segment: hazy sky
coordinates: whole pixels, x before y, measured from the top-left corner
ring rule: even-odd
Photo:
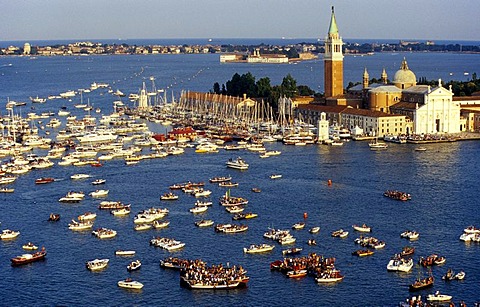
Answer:
[[[334,5],[340,34],[343,38],[388,39],[468,40],[480,41],[480,0],[404,0],[400,1],[386,0],[333,0],[327,1],[311,0],[55,0],[0,0],[0,40],[72,39],[141,38],[325,38],[330,18],[330,7]]]

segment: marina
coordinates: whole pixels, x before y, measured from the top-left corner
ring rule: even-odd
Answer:
[[[140,159],[136,165],[126,166],[121,157],[103,161],[103,167],[59,165],[60,159],[51,159],[56,165],[45,169],[34,169],[20,175],[9,184],[16,192],[2,194],[1,227],[21,232],[20,239],[0,241],[0,255],[6,260],[22,253],[22,245],[29,240],[49,249],[46,260],[12,269],[7,262],[0,266],[5,283],[1,293],[11,292],[4,304],[17,305],[16,290],[27,290],[24,281],[29,280],[28,291],[43,296],[48,305],[86,305],[93,299],[92,288],[99,305],[111,305],[110,297],[114,292],[120,304],[188,305],[195,300],[201,305],[210,305],[224,299],[236,304],[249,301],[259,305],[283,305],[282,296],[290,295],[301,306],[337,304],[342,305],[396,305],[410,295],[408,289],[419,273],[427,273],[426,268],[415,266],[405,275],[388,273],[385,267],[392,255],[400,251],[406,241],[398,235],[406,229],[414,229],[422,235],[416,240],[407,242],[416,248],[414,259],[417,264],[421,255],[441,254],[448,258],[448,265],[464,270],[468,277],[460,283],[446,283],[441,278],[449,268],[435,264],[431,269],[436,281],[432,288],[418,292],[425,296],[438,290],[471,305],[478,299],[474,295],[480,275],[476,261],[480,247],[476,242],[466,243],[458,238],[469,225],[480,226],[478,213],[473,209],[480,196],[475,184],[478,172],[480,144],[476,141],[433,143],[423,152],[414,151],[415,144],[389,144],[388,150],[371,151],[367,142],[352,141],[340,146],[326,146],[320,145],[290,146],[277,142],[265,143],[266,150],[282,152],[277,156],[262,160],[255,151],[241,149],[233,155],[227,150],[219,149],[217,153],[199,154],[192,148],[185,147],[183,154],[171,155],[156,159]],[[177,257],[206,260],[209,264],[240,265],[248,271],[248,287],[217,292],[190,292],[188,288],[202,286],[183,280],[187,288],[180,288],[180,273],[160,269],[158,262],[174,253]],[[335,267],[340,270],[316,277],[291,278],[270,270],[270,263],[283,258],[282,250],[288,248],[302,248],[301,257],[312,253],[336,258]],[[224,225],[232,223],[232,215],[218,204],[218,199],[226,195],[226,188],[207,181],[216,177],[229,177],[240,184],[224,198],[224,204],[230,205],[237,196],[247,209],[258,214],[258,218],[242,220],[246,225],[238,229],[221,227],[222,233],[215,232],[212,227],[196,227],[195,222],[208,219]],[[118,257],[110,259],[107,269],[95,275],[85,269],[85,263],[93,259],[106,259],[120,249],[135,252],[142,261],[142,269],[133,273],[143,286],[141,294],[117,290],[117,281],[125,281],[127,262]],[[367,223],[375,236],[387,244],[369,257],[352,257],[355,237],[332,238],[331,233],[341,228],[351,230],[351,224]],[[197,200],[191,195],[176,190],[177,201],[161,201],[160,197],[175,183],[188,182],[205,182],[205,190],[212,191],[208,198],[213,204],[200,217],[188,212]],[[277,247],[265,254],[247,255],[241,250],[254,242],[259,243],[268,227],[290,229],[296,223],[306,223],[297,230],[291,230],[295,238],[272,244]],[[134,231],[134,215],[148,207],[166,207],[169,211],[169,227],[142,231]],[[106,199],[84,198],[72,203],[56,202],[70,191],[93,191],[92,181],[105,178]],[[34,106],[38,112],[56,111],[65,105],[78,119],[87,115],[83,109],[73,108],[75,97],[71,100],[51,100]],[[100,240],[91,234],[94,224],[70,221],[89,211],[96,211],[95,228],[115,229],[117,235],[107,240]],[[114,112],[111,96],[93,91],[90,102],[104,111],[96,116],[98,121]],[[413,198],[407,202],[397,202],[381,195],[393,186],[412,194]],[[139,118],[136,122],[156,134],[174,128]],[[240,171],[226,167],[226,161],[238,156],[248,161],[248,170]],[[77,80],[77,84],[60,83],[52,91],[63,92],[67,89],[88,86],[94,80]],[[149,241],[159,235],[173,244],[160,249],[149,245]],[[62,126],[40,131],[41,135],[48,131],[54,140],[66,123],[66,118],[61,118]],[[128,203],[134,214],[117,217],[109,210],[123,210]],[[317,245],[306,244],[312,235],[307,229],[320,226],[322,230],[315,235]],[[54,224],[46,222],[52,211],[63,218]],[[49,149],[36,148],[28,151],[42,157],[48,154]],[[51,293],[43,289],[45,276],[51,276],[49,287],[57,290]],[[35,184],[37,178],[56,178],[48,184]],[[64,61],[88,65],[85,59],[68,58]],[[282,180],[269,180],[269,173],[282,173]],[[152,150],[147,146],[137,153],[147,157]],[[139,288],[139,284],[124,282],[121,287]],[[71,180],[74,174],[84,174],[83,179]],[[69,148],[62,156],[80,151]],[[43,66],[53,59],[42,58]],[[105,58],[105,65],[117,59]],[[79,281],[88,287],[73,286]],[[400,207],[402,211],[402,219],[396,215]],[[65,251],[78,251],[66,257]],[[257,188],[262,193],[254,193],[251,188]],[[127,141],[124,150],[133,145]],[[15,66],[24,59],[15,59]],[[36,92],[26,94],[35,98]],[[456,217],[450,218],[453,209]],[[223,233],[229,228],[233,233]]]

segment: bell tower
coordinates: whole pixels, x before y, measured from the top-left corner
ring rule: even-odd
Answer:
[[[343,95],[343,57],[342,48],[343,42],[339,34],[335,16],[334,13],[334,8],[332,5],[331,19],[328,33],[325,42],[324,67],[325,97],[328,98]]]

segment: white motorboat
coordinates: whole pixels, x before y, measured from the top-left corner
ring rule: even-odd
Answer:
[[[110,213],[114,215],[115,216],[123,216],[128,215],[131,211],[130,207],[125,207],[123,208],[110,211],[112,212]]]
[[[85,221],[94,220],[97,216],[97,214],[92,212],[87,212],[83,214],[78,216],[78,220],[81,221]]]
[[[37,246],[31,242],[27,242],[29,243],[23,245],[22,248],[25,250],[37,250],[38,248],[38,246]]]
[[[370,227],[365,224],[361,225],[352,225],[353,229],[360,232],[371,232],[371,227]]]
[[[295,224],[292,226],[293,229],[298,230],[303,229],[305,227],[305,223],[304,222],[300,222]]]
[[[81,222],[79,222],[72,220],[72,222],[68,225],[70,230],[75,231],[82,231],[91,229],[93,226],[93,222],[89,221]]]
[[[90,175],[86,174],[75,174],[69,177],[72,179],[75,180],[85,179],[90,177]]]
[[[139,231],[148,230],[152,228],[153,226],[150,224],[139,224],[134,226],[134,230]]]
[[[317,226],[312,228],[309,230],[310,233],[315,234],[319,232],[320,231],[320,227]]]
[[[105,184],[106,180],[104,179],[97,179],[93,181],[92,184],[92,185],[96,185]]]
[[[434,302],[441,302],[450,301],[452,298],[452,296],[444,294],[440,294],[440,292],[438,291],[434,294],[429,294],[427,297],[427,301]]]
[[[196,206],[188,210],[192,213],[196,214],[206,212],[208,208],[207,206]]]
[[[95,271],[101,270],[105,268],[106,268],[109,262],[109,259],[96,259],[86,262],[86,266],[88,270]]]
[[[117,234],[116,230],[104,228],[100,228],[100,229],[95,230],[91,233],[100,239],[107,239],[115,237]]]
[[[18,231],[14,231],[7,229],[5,231],[4,229],[0,235],[0,239],[3,240],[9,240],[14,239],[21,233]]]
[[[228,159],[230,160],[226,162],[226,165],[227,167],[241,170],[246,170],[249,168],[249,164],[246,163],[242,158],[238,157],[237,159]]]
[[[282,178],[282,175],[280,174],[272,174],[271,176],[270,174],[270,179],[278,179]]]
[[[154,221],[152,224],[152,225],[155,229],[159,229],[168,227],[170,225],[170,221],[161,221],[163,222],[158,221]]]
[[[276,246],[267,244],[262,244],[258,245],[252,244],[247,248],[243,248],[244,253],[248,253],[250,254],[267,252],[271,251]]]
[[[214,223],[214,221],[212,220],[201,220],[196,222],[195,221],[195,225],[198,227],[208,227],[213,225]]]
[[[201,197],[208,197],[212,192],[209,190],[205,190],[201,189],[193,193],[193,194],[196,198]]]
[[[144,285],[141,283],[137,281],[135,281],[129,278],[127,278],[127,279],[119,281],[117,283],[119,287],[130,289],[142,289]]]
[[[90,195],[91,197],[96,198],[106,197],[108,195],[109,191],[110,190],[97,190],[90,193]]]

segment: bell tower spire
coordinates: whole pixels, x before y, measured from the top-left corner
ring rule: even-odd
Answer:
[[[343,42],[339,34],[333,6],[332,7],[331,16],[329,28],[327,36],[325,40],[325,51],[324,58],[325,70],[324,74],[325,90],[325,97],[335,97],[343,94],[343,54],[342,50]]]

